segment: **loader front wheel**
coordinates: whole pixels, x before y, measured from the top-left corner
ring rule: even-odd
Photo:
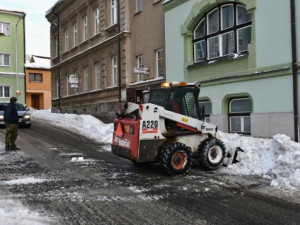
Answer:
[[[218,139],[214,138],[209,138],[205,140],[199,145],[199,146],[197,154],[197,158],[200,164],[204,169],[209,170],[215,170],[219,168],[223,161],[225,154],[225,147],[222,141]]]
[[[166,145],[163,149],[162,149],[160,157],[160,161],[162,165],[166,170],[166,172],[170,175],[179,175],[185,173],[190,169],[191,165],[191,152],[190,148],[181,143],[177,142]]]

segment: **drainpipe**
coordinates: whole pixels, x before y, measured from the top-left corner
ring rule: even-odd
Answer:
[[[57,28],[57,37],[58,45],[57,43],[58,48],[56,49],[58,57],[58,64],[60,63],[60,44],[59,46],[60,36],[59,30],[60,24],[59,15],[56,13],[55,12],[56,6],[55,6],[52,11],[53,13],[57,18],[57,25],[56,30]],[[59,113],[61,113],[61,80],[60,67],[58,66],[58,71],[59,83],[58,81],[59,85],[58,98],[59,102],[58,103]]]
[[[299,126],[298,101],[298,71],[297,66],[298,68],[297,61],[297,53],[296,24],[295,4],[295,0],[290,0],[291,18],[291,37],[292,57],[292,64],[293,84],[293,94],[294,114],[294,131],[295,141],[299,143]]]
[[[24,14],[23,21],[23,28],[24,36],[23,40],[24,52],[24,64],[25,66],[26,60],[26,35],[25,22],[25,18],[26,14]],[[25,76],[24,83],[24,91],[25,105],[27,104],[26,95],[27,91],[26,78],[26,67],[24,66],[24,72]]]
[[[119,31],[118,40],[118,51],[119,49],[118,58],[118,84],[119,88],[118,93],[119,101],[121,104],[121,92],[122,86],[121,88],[122,83],[121,76],[121,53],[122,55],[121,46],[121,40],[120,36],[121,32],[121,28],[120,21],[121,23],[120,15],[121,17],[120,10],[120,1],[118,1],[118,33]]]
[[[16,56],[15,60],[16,62],[16,90],[17,88],[16,92],[18,93],[17,96],[17,100],[19,97],[19,74],[18,67],[19,63],[18,54],[18,25],[22,17],[23,16],[19,16],[18,21],[16,24],[16,35],[15,39],[16,53],[15,52]]]

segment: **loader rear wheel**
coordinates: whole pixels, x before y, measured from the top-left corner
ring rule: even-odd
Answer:
[[[215,170],[219,168],[223,161],[225,154],[225,147],[222,141],[218,139],[214,138],[209,138],[205,140],[199,145],[199,146],[197,154],[197,158],[200,164],[204,169],[209,170]]]
[[[161,152],[160,158],[160,162],[164,168],[165,168],[167,173],[170,175],[177,175],[185,173],[190,169],[191,165],[191,152],[190,148],[181,143],[177,142],[175,142],[164,146],[164,147]]]

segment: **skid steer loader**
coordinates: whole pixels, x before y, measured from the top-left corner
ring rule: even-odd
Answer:
[[[177,83],[163,83],[161,88],[151,90],[150,94],[149,103],[144,104],[126,103],[122,106],[122,111],[114,121],[114,128],[112,148],[112,152],[117,155],[131,160],[137,164],[142,164],[148,162],[160,162],[169,175],[176,175],[185,173],[191,168],[192,158],[196,158],[204,169],[209,170],[214,170],[224,163],[229,165],[234,159],[236,153],[227,153],[224,144],[218,138],[218,127],[204,121],[205,116],[203,108],[201,111],[198,105],[198,97],[200,90],[199,84],[188,84],[183,82]]]

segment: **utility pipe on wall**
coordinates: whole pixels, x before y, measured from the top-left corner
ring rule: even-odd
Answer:
[[[18,66],[19,62],[18,57],[18,25],[22,17],[23,16],[19,16],[18,21],[16,24],[16,32],[15,36],[16,34],[15,40],[16,54],[15,52],[16,56],[16,60],[15,58],[16,62],[16,93],[20,92],[19,91],[19,77]],[[19,95],[18,93],[17,96],[17,100],[19,96]]]
[[[290,0],[291,21],[291,37],[292,57],[292,64],[293,84],[293,95],[294,115],[294,131],[295,141],[299,143],[299,121],[298,102],[298,74],[297,55],[297,48],[296,29],[296,25],[295,0]]]

